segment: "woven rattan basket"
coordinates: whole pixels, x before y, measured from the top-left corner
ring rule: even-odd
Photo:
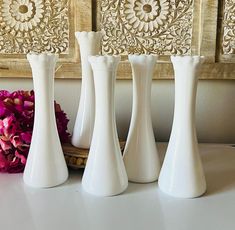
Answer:
[[[62,145],[63,150],[66,162],[69,167],[72,168],[76,169],[83,168],[85,167],[86,163],[88,157],[89,149],[85,149],[77,148],[68,143]],[[122,152],[124,151],[125,143],[126,142],[121,141],[120,143],[120,147]]]

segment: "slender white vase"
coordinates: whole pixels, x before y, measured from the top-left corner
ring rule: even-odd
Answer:
[[[79,105],[76,119],[73,131],[72,139],[71,141],[74,146],[87,149],[90,148],[92,137],[94,125],[95,113],[95,99],[94,86],[93,73],[90,64],[88,60],[88,56],[93,55],[98,55],[100,51],[101,47],[101,32],[76,32],[75,35],[80,46],[80,50],[82,73],[82,78],[81,93]]]
[[[156,146],[152,124],[151,111],[151,87],[154,68],[158,57],[151,55],[129,55],[129,60],[131,64],[133,76],[133,101],[131,122],[124,152],[124,161],[129,181],[141,183],[147,183],[155,181],[158,179],[160,168],[160,162]]]
[[[175,107],[172,131],[163,165],[159,177],[159,186],[162,191],[172,196],[182,198],[193,198],[202,195],[206,190],[206,183],[203,169],[199,153],[195,124],[195,108],[197,85],[197,74],[203,59],[201,56],[172,56],[171,60],[173,64],[175,75]]]
[[[116,72],[120,57],[116,56],[93,56],[89,58],[94,74],[95,91],[96,101],[96,108],[94,129],[92,141],[87,163],[82,180],[82,185],[85,191],[94,195],[101,196],[113,196],[121,193],[128,187],[128,180],[120,149],[116,126],[114,104],[114,93]]]
[[[41,188],[52,187],[60,184],[66,181],[68,177],[68,171],[64,157],[56,125],[54,105],[54,73],[57,56],[52,54],[28,54],[27,58],[31,66],[33,77],[35,96],[35,112],[33,132],[29,153],[23,177],[25,183],[30,186]]]

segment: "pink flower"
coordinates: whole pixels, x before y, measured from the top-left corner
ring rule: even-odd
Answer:
[[[5,157],[4,154],[3,150],[0,150],[0,171],[3,172],[7,172],[9,164],[9,163]]]
[[[28,144],[30,144],[31,143],[32,133],[28,132],[23,132],[25,133],[21,133],[20,136],[23,141]]]
[[[17,157],[14,157],[10,162],[10,164],[8,166],[7,172],[12,173],[19,173],[23,171],[25,166],[25,164],[22,164],[21,159]]]
[[[0,140],[0,144],[1,148],[3,151],[7,151],[11,149],[12,147],[10,141],[5,141],[1,139]]]
[[[0,133],[6,137],[6,138],[10,139],[10,137],[14,135],[16,131],[17,127],[16,126],[17,121],[16,123],[14,116],[12,115],[10,116],[9,116],[2,120],[0,120]]]
[[[11,114],[11,111],[6,107],[4,102],[0,100],[0,117],[2,117],[7,116]]]
[[[21,162],[21,163],[25,165],[26,163],[26,157],[22,154],[20,154],[16,149],[15,154],[15,156],[19,158]]]
[[[4,90],[0,90],[0,172],[17,173],[23,171],[26,163],[31,141],[34,119],[34,91],[25,91],[21,90],[11,93]],[[61,142],[68,142],[70,135],[67,131],[67,126],[69,121],[66,115],[62,109],[61,111],[60,105],[55,102],[55,112],[58,131]]]
[[[11,142],[14,147],[17,148],[18,148],[23,145],[23,143],[20,138],[19,136],[15,136],[11,138]]]
[[[10,97],[11,94],[9,94],[11,93],[5,90],[0,90],[0,100],[4,100],[6,98]]]
[[[18,105],[19,106],[23,104],[22,100],[18,98],[14,98],[14,103],[16,107]]]
[[[64,129],[64,127],[67,127],[69,120],[67,118],[65,113],[61,109],[60,105],[55,102],[55,109],[56,119],[57,127],[61,142],[69,142],[69,132],[68,134],[67,129]]]

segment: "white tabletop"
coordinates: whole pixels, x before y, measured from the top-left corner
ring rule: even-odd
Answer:
[[[10,174],[0,174],[0,229],[5,230],[120,230],[213,230],[235,230],[235,148],[228,145],[203,144],[199,145],[206,176],[208,189],[206,194],[200,198],[192,199],[176,199],[162,193],[159,189],[156,182],[149,184],[138,184],[130,183],[126,192],[118,196],[105,198],[95,197],[84,192],[81,187],[81,179],[82,171],[72,171],[68,181],[64,184],[55,188],[45,189],[35,189],[25,186],[22,179],[22,174],[8,175]],[[166,146],[163,144],[158,144],[159,149],[163,154]]]

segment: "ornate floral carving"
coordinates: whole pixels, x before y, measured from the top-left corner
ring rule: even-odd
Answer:
[[[101,4],[101,27],[104,31],[103,44],[103,52],[110,54],[148,53],[169,55],[172,54],[190,54],[191,52],[192,29],[193,17],[193,0],[119,0],[115,1],[103,0]]]
[[[235,1],[233,0],[225,0],[224,12],[223,29],[223,41],[222,46],[223,50],[223,54],[235,54],[235,13]]]
[[[67,53],[69,45],[69,31],[68,8],[68,0],[0,0],[0,54],[23,54],[31,51],[36,52],[44,52]]]
[[[159,26],[163,25],[169,14],[169,2],[166,0],[162,1],[148,0],[138,0],[134,1],[130,0],[127,0],[125,4],[124,5],[125,9],[124,12],[127,20],[133,27],[133,28],[139,30],[137,31],[142,31],[144,30],[145,32],[152,31],[156,28],[157,30]]]
[[[35,2],[28,0],[13,0],[11,4],[9,4],[9,0],[3,0],[2,7],[2,13],[3,21],[5,21],[7,25],[14,29],[14,30],[27,31],[32,28],[36,26],[40,21],[40,20],[43,16],[43,11],[44,13],[42,0],[39,0],[36,5]]]

